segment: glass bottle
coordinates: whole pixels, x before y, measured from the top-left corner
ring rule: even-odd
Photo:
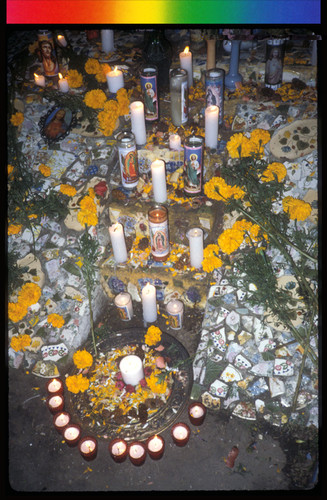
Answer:
[[[172,60],[172,48],[170,42],[166,38],[163,30],[154,30],[147,32],[143,53],[143,58],[146,63],[153,64],[158,68],[158,83],[159,89],[168,90],[169,84],[169,72]]]

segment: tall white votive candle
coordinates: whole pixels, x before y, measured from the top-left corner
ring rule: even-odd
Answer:
[[[123,380],[126,385],[131,385],[135,386],[144,378],[143,365],[142,360],[138,356],[134,355],[129,355],[124,357],[121,361],[119,365],[120,370]]]
[[[116,223],[109,227],[109,232],[111,240],[115,261],[118,263],[122,263],[127,261],[127,251],[124,233],[122,224]]]
[[[59,80],[58,83],[60,91],[65,93],[69,91],[69,87],[68,80],[61,75],[61,73],[59,73],[58,76],[59,76]]]
[[[122,71],[117,68],[115,65],[114,69],[106,73],[106,77],[109,91],[111,93],[116,93],[119,89],[124,87],[124,79]]]
[[[34,73],[34,76],[35,84],[41,87],[45,87],[45,76]]]
[[[153,161],[151,165],[152,184],[154,200],[159,203],[164,203],[167,199],[166,171],[165,164],[163,160],[158,159]]]
[[[219,112],[219,107],[215,105],[209,105],[205,110],[205,145],[212,149],[216,149],[218,144],[218,134]]]
[[[179,53],[180,64],[181,68],[186,70],[188,73],[188,84],[189,88],[194,85],[193,84],[193,67],[192,56],[192,52],[189,51],[189,47],[185,47],[184,51]]]
[[[106,53],[108,53],[114,50],[114,34],[113,30],[101,30],[101,34],[102,50]]]
[[[197,269],[202,268],[203,254],[203,230],[200,228],[192,228],[188,233],[189,242],[190,250],[190,258],[191,266]]]
[[[64,35],[58,35],[57,38],[58,44],[63,47],[66,47],[67,46],[67,42]]]
[[[147,283],[142,290],[142,297],[143,317],[144,321],[150,323],[156,321],[157,317],[156,289],[155,286],[149,283]]]
[[[169,146],[171,150],[174,150],[179,151],[181,148],[181,137],[177,134],[171,134],[169,137]]]
[[[144,110],[144,104],[140,101],[136,101],[130,104],[131,116],[131,128],[134,135],[135,139],[137,145],[144,145],[146,142],[146,130]]]

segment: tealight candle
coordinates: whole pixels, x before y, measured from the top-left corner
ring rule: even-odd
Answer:
[[[120,438],[114,438],[109,444],[109,450],[110,454],[114,461],[118,463],[122,463],[126,459],[128,452],[128,446],[126,442],[126,441]]]
[[[212,149],[217,149],[218,141],[218,134],[219,112],[219,107],[215,105],[210,105],[205,110],[205,145]]]
[[[45,76],[34,73],[34,78],[35,84],[41,87],[45,87]]]
[[[183,316],[183,311],[184,307],[182,302],[180,300],[174,299],[170,301],[169,301],[166,308],[168,314],[168,318],[169,324],[172,329],[180,329],[182,328]]]
[[[180,64],[181,68],[186,70],[188,74],[188,85],[189,87],[193,86],[193,71],[192,56],[192,52],[189,51],[189,46],[185,47],[184,51],[179,54]]]
[[[127,261],[127,251],[124,233],[122,224],[116,223],[109,227],[109,232],[111,240],[112,248],[114,256],[116,263],[123,263]]]
[[[61,73],[58,74],[59,78],[58,83],[60,91],[65,93],[69,91],[69,86],[68,81],[65,77],[64,79]]]
[[[143,102],[139,101],[135,101],[130,104],[131,116],[131,125],[132,133],[134,134],[136,143],[138,145],[142,145],[146,144],[146,128],[145,121],[144,106]]]
[[[203,423],[206,413],[206,409],[204,405],[202,403],[198,402],[194,402],[189,405],[188,412],[189,410],[189,416],[190,420],[193,425],[200,425]]]
[[[171,150],[174,150],[179,151],[181,148],[181,137],[177,134],[171,134],[169,137],[169,146]]]
[[[121,292],[115,297],[114,302],[118,310],[119,315],[122,320],[125,321],[129,321],[133,316],[133,309],[131,297],[129,293],[127,292]]]
[[[113,70],[109,71],[106,75],[107,82],[109,91],[111,93],[116,93],[119,89],[124,87],[124,79],[122,71],[117,68],[117,66],[115,66]]]
[[[123,358],[120,362],[119,367],[123,380],[126,385],[130,385],[135,386],[144,378],[143,364],[141,358],[135,355],[128,355]]]
[[[152,183],[153,190],[154,200],[159,203],[163,203],[167,201],[167,195],[166,174],[165,161],[158,159],[151,163],[151,167]]]
[[[156,289],[154,285],[147,283],[143,288],[141,293],[142,299],[143,314],[143,318],[145,322],[150,323],[156,321],[157,317]]]
[[[69,413],[65,412],[58,412],[60,413],[56,413],[53,418],[53,422],[56,429],[59,433],[62,433],[63,429],[69,424],[71,418]]]
[[[137,441],[133,442],[129,445],[128,452],[130,460],[133,464],[138,466],[142,465],[145,461],[146,457],[146,449],[143,443],[139,442],[140,441]]]
[[[202,268],[203,254],[203,230],[200,228],[194,228],[189,230],[187,235],[189,239],[190,251],[190,258],[191,266],[197,269]]]
[[[51,379],[47,382],[46,387],[47,392],[52,395],[57,394],[62,394],[64,390],[64,386],[62,381],[58,378],[53,378],[55,379]]]
[[[76,446],[80,438],[81,434],[81,429],[79,425],[75,424],[69,424],[64,428],[63,432],[63,436],[66,442],[69,446]]]
[[[57,36],[57,41],[60,46],[65,47],[67,46],[67,42],[65,38],[65,36],[60,34],[60,35]]]
[[[113,30],[101,30],[101,34],[102,50],[106,53],[108,53],[114,50],[114,34]]]
[[[96,457],[97,453],[97,441],[95,438],[91,437],[84,437],[79,443],[79,450],[82,456],[85,460],[92,460]]]
[[[63,396],[59,394],[54,394],[56,395],[52,395],[47,398],[47,403],[49,410],[53,413],[57,413],[63,410],[64,406],[64,398]]]
[[[149,437],[146,443],[147,451],[149,455],[152,459],[156,460],[160,459],[163,455],[164,454],[165,444],[164,440],[161,436],[155,435],[156,436]]]
[[[190,429],[187,424],[181,423],[177,423],[172,427],[171,432],[172,438],[175,444],[179,446],[185,446],[187,443],[189,439],[190,435]]]

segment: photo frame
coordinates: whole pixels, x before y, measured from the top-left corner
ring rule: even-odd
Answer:
[[[75,113],[68,107],[64,106],[56,105],[49,110],[45,116],[41,117],[39,125],[41,136],[45,141],[49,144],[60,141],[67,136],[70,132],[76,125],[77,121]]]

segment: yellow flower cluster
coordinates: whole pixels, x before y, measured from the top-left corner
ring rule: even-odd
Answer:
[[[157,344],[161,339],[161,332],[160,328],[155,326],[156,325],[151,325],[148,329],[146,334],[145,335],[145,343],[149,346],[151,346]]]
[[[11,116],[10,121],[14,126],[18,126],[22,124],[24,120],[24,116],[23,113],[19,112],[17,112]]]
[[[45,177],[49,177],[51,174],[51,168],[47,166],[44,164],[40,164],[38,169],[41,174]]]
[[[129,94],[125,88],[122,88],[117,91],[116,96],[117,100],[110,100],[104,103],[103,107],[103,111],[99,112],[98,116],[99,128],[102,134],[106,136],[112,135],[119,117],[125,115],[129,114]]]
[[[68,184],[61,184],[60,187],[60,192],[68,196],[75,196],[76,192],[76,188]]]
[[[67,77],[68,83],[70,88],[78,88],[82,86],[83,84],[83,77],[78,71],[74,69],[70,69],[69,71],[68,69]]]
[[[84,101],[87,106],[92,108],[95,109],[103,109],[104,105],[107,100],[106,94],[100,89],[96,89],[89,91],[85,94]]]
[[[68,390],[73,393],[76,394],[80,392],[85,392],[89,387],[89,379],[81,374],[77,374],[79,375],[74,375],[66,377],[66,385]]]
[[[288,213],[290,219],[295,220],[302,221],[306,219],[311,213],[311,205],[305,201],[294,198],[290,196],[286,196],[282,201],[283,208],[284,212]]]
[[[264,182],[268,182],[273,181],[277,178],[278,182],[280,182],[286,177],[287,171],[285,166],[281,163],[277,162],[272,162],[274,163],[269,164],[266,169],[263,173],[261,179]]]
[[[21,230],[23,226],[20,224],[9,224],[8,227],[8,235],[18,234]]]
[[[94,198],[87,194],[80,202],[80,210],[77,215],[78,222],[82,225],[95,226],[98,222],[97,210],[97,206]]]
[[[21,335],[16,335],[11,338],[11,340],[10,347],[16,352],[22,350],[24,351],[26,346],[27,348],[31,343],[31,338],[29,335],[25,334],[19,334]]]
[[[53,327],[60,328],[64,325],[65,322],[63,317],[61,315],[54,313],[52,314],[50,314],[47,319],[48,323],[52,324]]]
[[[231,158],[248,157],[255,153],[261,155],[263,154],[264,150],[264,145],[270,141],[270,135],[268,131],[261,129],[254,129],[251,133],[249,138],[241,133],[237,133],[233,135],[227,143],[226,147],[228,151]]]
[[[38,302],[41,295],[41,289],[38,285],[34,283],[29,282],[24,284],[18,294],[17,302],[9,302],[8,307],[8,315],[10,320],[14,322],[18,322],[26,315],[28,311],[28,307]]]
[[[93,362],[93,358],[91,354],[87,351],[85,349],[83,350],[79,350],[74,353],[73,357],[73,361],[75,365],[78,369],[83,369],[92,366]]]
[[[204,258],[202,262],[202,267],[204,271],[209,273],[213,271],[215,269],[221,267],[223,263],[221,259],[218,257],[219,251],[219,246],[215,244],[209,244],[203,251],[203,256]]]
[[[220,201],[222,200],[225,201],[231,198],[238,199],[242,199],[245,195],[244,191],[240,188],[236,186],[232,186],[228,185],[222,177],[212,177],[204,186],[204,192],[207,197]]]
[[[247,243],[252,242],[261,242],[263,238],[268,242],[268,235],[261,230],[260,226],[244,219],[236,221],[231,228],[227,229],[218,237],[218,244],[220,248],[223,253],[230,254],[237,250],[243,242],[244,238]]]
[[[89,58],[86,62],[84,67],[86,72],[86,73],[95,75],[96,80],[101,83],[105,83],[106,81],[106,73],[108,73],[111,69],[111,67],[107,64],[101,64],[97,59],[93,58]]]
[[[167,390],[167,386],[168,388],[167,382],[165,379],[161,382],[159,382],[159,380],[158,375],[162,372],[159,370],[154,370],[151,374],[147,379],[147,383],[150,389],[153,393],[162,394],[164,394]]]

